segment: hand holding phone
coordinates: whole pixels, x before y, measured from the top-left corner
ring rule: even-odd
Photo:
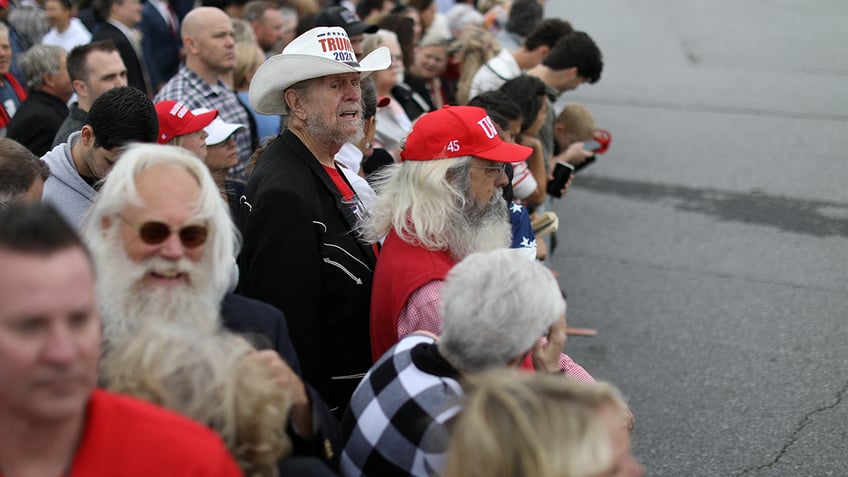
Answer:
[[[562,198],[562,190],[574,172],[574,166],[565,162],[557,162],[553,171],[553,179],[547,183],[547,193],[552,196],[558,198]]]

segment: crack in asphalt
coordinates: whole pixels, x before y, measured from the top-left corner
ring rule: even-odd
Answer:
[[[733,476],[740,477],[749,473],[775,466],[784,456],[788,451],[798,440],[800,434],[811,421],[812,417],[822,412],[832,409],[841,403],[848,389],[848,382],[846,382],[842,389],[837,393],[835,402],[831,404],[817,408],[808,413],[804,417],[799,423],[787,441],[781,448],[773,460],[764,464],[759,465],[746,468]]]

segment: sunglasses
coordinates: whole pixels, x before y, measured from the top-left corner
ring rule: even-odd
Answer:
[[[205,243],[209,231],[205,225],[188,225],[177,229],[173,229],[168,225],[162,222],[156,221],[147,221],[140,225],[136,225],[131,222],[118,213],[118,217],[128,225],[138,230],[139,236],[144,243],[150,245],[159,245],[168,239],[173,232],[176,232],[183,246],[187,248],[195,248]]]

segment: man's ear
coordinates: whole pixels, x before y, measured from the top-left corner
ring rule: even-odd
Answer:
[[[196,54],[196,47],[195,42],[193,37],[189,36],[182,37],[183,46],[183,50],[188,53]]]
[[[534,51],[537,55],[537,57],[539,61],[539,64],[547,56],[551,49],[549,46],[545,45],[541,45],[535,50]]]
[[[80,142],[87,147],[93,147],[95,138],[93,128],[88,125],[84,125],[81,130]]]
[[[89,94],[87,88],[87,86],[84,81],[80,80],[74,80],[72,83],[72,87],[74,91],[78,97],[83,97],[88,98]]]
[[[293,115],[297,115],[300,119],[304,119],[303,116],[305,113],[305,109],[302,101],[298,92],[292,89],[289,89],[284,92],[284,100]]]

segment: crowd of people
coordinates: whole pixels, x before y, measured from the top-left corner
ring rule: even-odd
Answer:
[[[92,0],[0,0],[0,429],[0,477],[39,475],[454,476],[638,476],[644,472],[629,447],[634,416],[615,386],[597,381],[566,352],[566,295],[545,263],[558,222],[550,207],[572,184],[550,185],[557,163],[578,170],[593,161],[592,139],[598,134],[590,111],[576,102],[555,110],[559,95],[600,79],[604,61],[593,39],[561,18],[544,18],[544,1],[536,0],[200,0]]]

